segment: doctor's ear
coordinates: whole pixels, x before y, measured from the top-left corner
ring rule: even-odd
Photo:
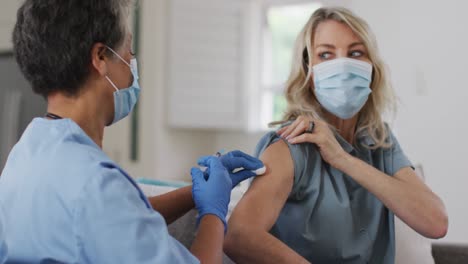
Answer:
[[[92,48],[91,51],[91,63],[93,68],[102,76],[103,76],[107,75],[108,69],[107,69],[109,58],[108,50],[106,46],[104,44],[100,43],[95,43]]]

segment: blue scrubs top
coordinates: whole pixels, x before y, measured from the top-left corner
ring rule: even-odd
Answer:
[[[347,175],[331,166],[323,160],[315,144],[305,143],[306,144],[288,145],[294,165],[294,181],[292,190],[276,222],[269,232],[305,258],[315,264],[331,264],[336,263],[357,264],[368,263],[393,264],[395,252],[394,239],[394,215],[373,195]],[[366,148],[376,143],[369,137],[364,135],[357,138],[355,146],[350,144],[336,133],[336,138],[345,151],[387,174],[391,177],[402,168],[412,166],[400,147],[397,140],[389,130],[390,135],[389,140],[394,144],[389,148],[380,148],[373,150]],[[274,131],[264,136],[260,141],[256,150],[257,158],[270,144],[281,140]]]
[[[8,261],[32,263],[48,262],[71,263],[200,263],[197,259],[181,244],[169,235],[165,221],[159,213],[153,210],[146,197],[129,175],[110,159],[85,133],[79,126],[70,119],[54,120],[36,118],[30,123],[19,142],[15,146],[9,156],[4,170],[0,178],[0,205],[4,210],[4,226],[8,227]]]
[[[7,257],[8,249],[6,243],[6,233],[2,224],[4,220],[3,212],[1,206],[0,207],[0,264],[6,263],[5,262]]]

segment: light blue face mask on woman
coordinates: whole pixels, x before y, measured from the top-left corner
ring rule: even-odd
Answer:
[[[137,102],[139,98],[140,92],[140,87],[138,81],[139,78],[138,73],[137,61],[136,58],[131,59],[130,64],[128,63],[110,47],[106,47],[110,50],[121,60],[130,67],[133,77],[133,82],[131,86],[127,88],[123,89],[118,89],[116,85],[112,82],[108,76],[105,77],[116,90],[113,94],[114,98],[114,119],[110,125],[114,124],[120,120],[126,117],[133,109]]]
[[[342,119],[349,119],[359,112],[366,102],[371,91],[370,86],[372,75],[372,65],[366,62],[354,59],[346,58],[338,58],[318,64],[313,67],[313,73],[316,98],[325,109],[336,116]]]

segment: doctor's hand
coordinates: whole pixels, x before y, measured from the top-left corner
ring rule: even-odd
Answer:
[[[258,159],[238,150],[236,150],[228,153],[219,157],[219,159],[224,166],[228,171],[231,177],[232,183],[232,188],[233,188],[243,181],[254,176],[261,175],[265,172],[265,168],[263,163]],[[212,156],[203,156],[198,160],[199,166]],[[209,169],[207,169],[206,173],[209,173]]]
[[[300,115],[293,123],[278,130],[276,133],[291,144],[307,143],[307,142],[316,144],[323,159],[332,166],[336,168],[341,161],[345,158],[347,154],[338,142],[334,134],[327,123],[321,120],[311,118],[311,117]]]
[[[200,165],[207,167],[209,171],[208,175],[204,174],[199,168],[192,168],[191,172],[193,184],[192,187],[192,196],[199,214],[197,220],[197,226],[204,215],[210,214],[218,216],[224,224],[226,232],[227,225],[226,221],[232,186],[232,181],[228,172],[221,162],[217,157],[212,156],[200,161]]]

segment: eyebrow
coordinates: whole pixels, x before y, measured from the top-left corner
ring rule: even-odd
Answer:
[[[331,49],[335,49],[337,48],[333,45],[331,44],[327,44],[323,43],[325,44],[320,44],[316,46],[316,48],[321,47],[329,48]],[[360,42],[355,42],[351,44],[347,47],[350,48],[351,48],[362,45],[363,47],[364,45],[364,43]]]
[[[324,47],[332,49],[336,49],[334,45],[328,44],[320,44],[316,46],[316,48],[320,47]]]
[[[361,46],[360,45],[364,46],[364,43],[362,42],[355,42],[351,44],[347,47],[350,48],[357,46]]]

